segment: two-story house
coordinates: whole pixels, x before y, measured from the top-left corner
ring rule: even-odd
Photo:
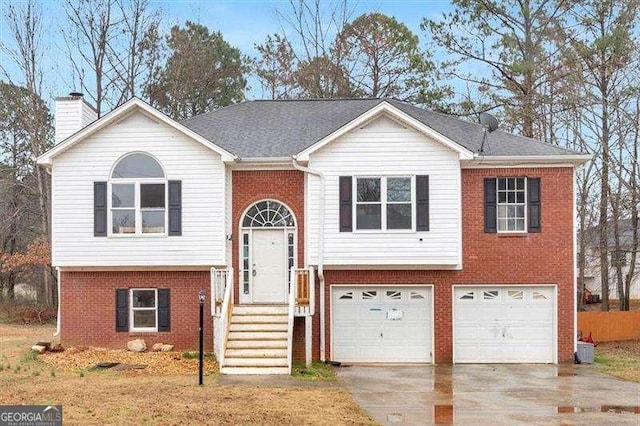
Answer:
[[[52,174],[52,259],[59,272],[59,332],[64,343],[124,347],[127,341],[141,336],[148,342],[174,343],[179,350],[197,345],[198,291],[207,290],[207,347],[214,347],[223,373],[289,373],[292,359],[316,359],[346,362],[469,363],[552,363],[572,361],[575,347],[575,277],[574,172],[589,156],[429,111],[392,99],[248,101],[177,122],[135,98],[97,120],[94,109],[78,95],[56,100],[56,145],[37,160]]]

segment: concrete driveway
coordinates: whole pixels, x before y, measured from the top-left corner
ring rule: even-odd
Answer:
[[[338,378],[352,393],[355,399],[373,418],[384,424],[519,424],[625,424],[640,425],[640,384],[620,380],[596,373],[592,366],[510,365],[473,365],[423,366],[347,366],[338,368]]]

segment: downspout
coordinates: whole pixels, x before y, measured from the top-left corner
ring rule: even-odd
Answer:
[[[56,267],[57,277],[57,311],[56,330],[53,336],[58,337],[61,331],[61,276],[60,267]]]
[[[295,157],[292,157],[292,163],[294,168],[300,171],[320,177],[320,205],[319,210],[320,220],[318,234],[318,268],[317,272],[320,283],[320,356],[321,361],[326,361],[325,346],[325,281],[323,265],[324,243],[325,213],[325,177],[323,173],[319,171],[300,165],[297,161]]]

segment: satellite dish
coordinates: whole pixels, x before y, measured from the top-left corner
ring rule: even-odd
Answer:
[[[484,126],[489,132],[493,132],[497,129],[499,124],[497,119],[492,115],[490,113],[484,112],[479,114],[479,120],[480,124]]]

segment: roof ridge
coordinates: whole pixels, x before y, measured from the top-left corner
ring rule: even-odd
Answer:
[[[307,98],[285,99],[254,99],[241,102],[241,103],[250,102],[288,102],[317,101],[355,101],[378,100],[383,100],[386,98],[374,97],[367,97],[363,98],[351,97],[346,98]]]

